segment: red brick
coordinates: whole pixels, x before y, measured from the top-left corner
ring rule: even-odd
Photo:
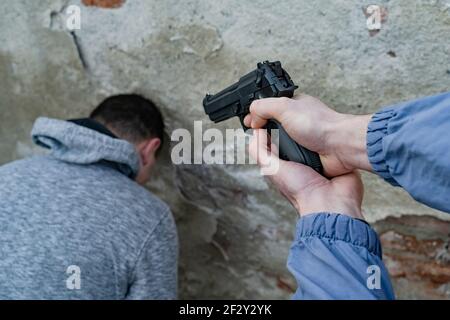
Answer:
[[[118,8],[122,6],[125,2],[127,0],[82,0],[82,3],[86,6],[94,6],[104,8]]]

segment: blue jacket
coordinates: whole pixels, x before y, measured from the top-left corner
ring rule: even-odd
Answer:
[[[416,200],[429,206],[450,213],[450,142],[449,136],[450,128],[450,92],[403,103],[385,108],[376,113],[369,124],[367,135],[367,148],[369,160],[374,171],[392,185],[401,186]],[[288,267],[297,280],[298,289],[292,298],[299,299],[395,299],[388,273],[382,261],[382,253],[379,239],[375,231],[365,222],[335,213],[317,213],[301,218],[298,223],[295,237],[288,260]]]

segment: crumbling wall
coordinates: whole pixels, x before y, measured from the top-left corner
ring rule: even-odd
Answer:
[[[382,106],[403,100],[450,90],[450,0],[309,1],[305,0],[268,1],[264,0],[247,1],[103,0],[63,1],[3,0],[0,6],[0,164],[38,152],[29,139],[29,132],[35,118],[42,115],[61,118],[85,116],[105,96],[125,92],[137,92],[148,96],[160,105],[167,121],[168,134],[179,127],[192,129],[193,120],[206,120],[200,102],[207,91],[214,92],[236,80],[262,60],[281,60],[302,92],[317,96],[340,111],[358,114],[373,112]],[[288,298],[296,286],[285,266],[296,219],[295,211],[259,174],[257,168],[249,166],[173,166],[167,149],[150,188],[170,204],[176,217],[181,240],[180,285],[182,298]],[[365,216],[381,233],[387,265],[393,277],[399,298],[450,298],[449,216],[419,205],[401,190],[389,186],[376,176],[364,174],[366,189],[364,207]],[[382,28],[377,32],[367,30],[365,7],[370,4],[377,4],[383,7]],[[81,30],[68,31],[65,11],[70,3],[81,7]],[[236,121],[227,123],[237,129],[240,124]],[[213,125],[205,121],[205,128]]]

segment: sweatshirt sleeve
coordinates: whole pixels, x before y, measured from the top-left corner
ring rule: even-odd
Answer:
[[[368,127],[367,136],[367,149],[369,160],[375,172],[393,185],[402,187],[417,201],[439,210],[450,212],[450,92],[407,102],[385,108],[374,114]]]
[[[362,300],[383,299],[395,299],[388,273],[382,261],[381,246],[376,232],[365,222],[341,214],[325,213],[318,213],[305,216],[298,221],[295,239],[291,248],[288,260],[288,268],[297,280],[298,288],[293,297],[295,299],[354,299]]]
[[[177,299],[178,240],[176,229],[172,215],[169,211],[162,219],[148,237],[135,265],[132,282],[131,281],[126,299],[130,300],[165,299]]]

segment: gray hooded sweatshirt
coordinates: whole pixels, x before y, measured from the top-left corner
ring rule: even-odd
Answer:
[[[132,180],[139,167],[138,156],[132,144],[67,121],[39,118],[34,125],[32,136],[36,143],[51,150],[49,155],[33,157],[13,162],[0,167],[0,299],[167,299],[176,298],[178,245],[175,225],[168,206],[147,190]]]

